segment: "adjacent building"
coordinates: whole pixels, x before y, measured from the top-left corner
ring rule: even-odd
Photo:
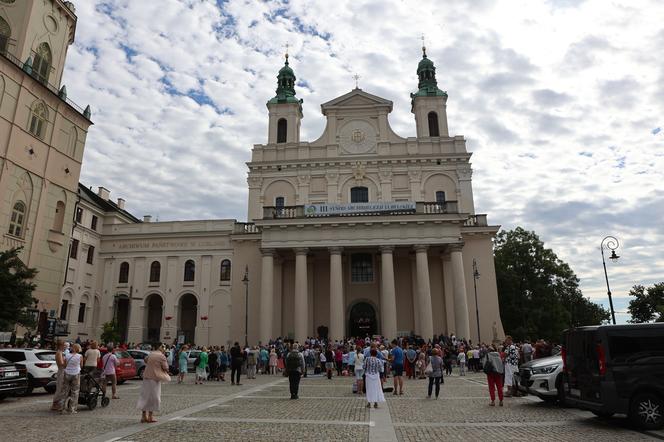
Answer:
[[[73,5],[69,2],[58,0],[1,0],[0,5],[0,233],[0,249],[22,247],[21,258],[28,266],[37,268],[39,272],[35,280],[37,287],[34,295],[39,301],[39,308],[55,314],[59,305],[76,203],[79,177],[87,133],[91,124],[89,107],[84,110],[67,98],[66,88],[61,82],[68,48],[74,41],[77,19]]]

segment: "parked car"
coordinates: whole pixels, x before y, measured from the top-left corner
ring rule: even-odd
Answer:
[[[129,355],[133,358],[135,363],[137,372],[137,376],[142,379],[143,377],[143,372],[145,369],[145,359],[151,352],[147,350],[128,350]]]
[[[116,368],[116,376],[118,384],[123,384],[126,380],[134,378],[137,376],[137,370],[134,358],[125,350],[119,350],[119,349],[114,352],[119,362]],[[101,349],[102,358],[99,359],[98,364],[98,368],[102,369],[103,367],[102,360],[103,362],[103,357],[108,351],[104,348]]]
[[[43,388],[50,393],[54,393],[56,388],[57,365],[55,361],[55,351],[39,349],[0,349],[0,356],[14,363],[24,365],[27,370],[28,386],[26,390],[26,394],[30,394],[34,388]]]
[[[194,363],[196,359],[197,359],[201,352],[200,350],[191,350],[187,352],[187,370],[190,374],[191,373],[195,372],[195,365]]]
[[[28,388],[28,382],[27,369],[22,365],[16,364],[4,358],[0,357],[0,400],[4,400],[7,396],[23,395]]]
[[[558,355],[531,360],[521,365],[518,372],[513,375],[518,384],[520,391],[537,396],[541,399],[550,402],[554,402],[561,401],[563,396],[562,377],[562,357]]]
[[[652,430],[664,427],[664,323],[645,324],[607,325],[575,328],[567,330],[563,333],[563,348],[562,355],[565,404],[578,408],[588,410],[599,416],[608,417],[615,413],[627,415],[635,426],[643,429]]]

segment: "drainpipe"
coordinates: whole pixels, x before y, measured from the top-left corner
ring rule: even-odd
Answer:
[[[68,266],[70,258],[71,252],[71,239],[73,239],[73,235],[75,228],[77,225],[76,217],[77,209],[79,205],[81,199],[80,194],[77,189],[77,200],[75,204],[75,209],[74,209],[72,229],[71,231],[70,246],[67,256],[66,266],[64,274],[64,279],[62,284],[63,288],[66,284],[68,273]]]

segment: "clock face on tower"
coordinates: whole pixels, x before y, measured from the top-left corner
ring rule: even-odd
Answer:
[[[376,131],[372,125],[366,121],[362,120],[351,120],[343,126],[339,134],[340,144],[344,152],[348,154],[362,154],[370,152],[375,149],[376,143]]]

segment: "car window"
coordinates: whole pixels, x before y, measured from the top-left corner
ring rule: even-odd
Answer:
[[[139,352],[133,351],[135,352],[130,352],[130,355],[135,359],[145,359],[146,355],[145,353]]]
[[[119,359],[126,358],[131,358],[131,356],[127,353],[129,352],[123,351],[116,351],[116,357]]]
[[[11,362],[20,362],[25,360],[24,352],[20,351],[3,351],[5,352],[0,352],[0,356],[1,356],[7,359]]]
[[[38,352],[34,354],[39,360],[46,361],[55,361],[55,352]]]
[[[0,357],[0,363],[10,363],[10,361],[2,357]]]
[[[633,362],[645,362],[645,360],[653,360],[654,357],[660,360],[664,357],[664,338],[661,336],[644,336],[642,331],[632,330],[634,331],[624,331],[609,335],[609,350],[612,362],[618,363]]]

